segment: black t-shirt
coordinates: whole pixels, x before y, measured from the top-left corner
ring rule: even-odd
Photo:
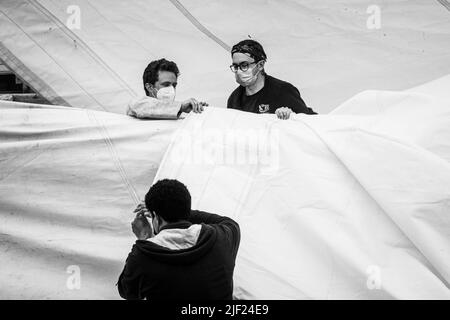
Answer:
[[[262,93],[262,89],[256,93],[252,95],[246,95],[246,93],[241,94],[241,110],[249,112],[258,113],[258,108],[257,101],[259,100]]]
[[[255,113],[275,113],[275,110],[281,107],[285,107],[290,108],[294,113],[316,114],[312,109],[307,106],[301,97],[299,90],[290,83],[277,79],[266,74],[265,77],[264,87],[254,95],[246,96],[244,87],[240,86],[233,91],[228,100],[227,107],[230,108]]]

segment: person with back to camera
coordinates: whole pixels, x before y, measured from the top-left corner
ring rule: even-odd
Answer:
[[[124,268],[117,283],[120,296],[126,299],[175,299],[202,300],[206,299],[223,300],[232,299],[233,289],[233,275],[236,257],[240,241],[240,229],[238,224],[230,218],[196,210],[191,210],[191,196],[185,185],[176,180],[163,179],[157,182],[152,186],[145,197],[145,203],[138,206],[135,211],[136,216],[132,224],[132,229],[137,238],[128,257]]]

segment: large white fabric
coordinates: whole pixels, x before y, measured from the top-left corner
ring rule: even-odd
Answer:
[[[434,298],[449,299],[450,261],[450,116],[449,101],[418,93],[364,92],[348,101],[331,116],[295,115],[291,121],[280,121],[271,116],[260,116],[228,110],[211,110],[184,123],[165,157],[156,178],[175,178],[186,183],[193,195],[194,207],[233,217],[241,224],[242,240],[235,272],[236,297],[247,299],[289,299],[310,298],[319,299],[396,298]],[[262,140],[277,136],[271,155],[251,147],[256,142],[248,137],[251,130],[260,131]],[[342,115],[350,110],[368,108],[370,116]],[[240,138],[233,144],[227,135],[235,131]],[[241,162],[235,161],[239,153],[244,155]]]
[[[119,299],[115,285],[127,255],[135,238],[131,231],[132,212],[143,197],[151,184],[174,129],[179,125],[179,121],[138,120],[129,116],[69,107],[31,105],[0,101],[0,299]],[[73,268],[81,268],[81,288],[76,290],[76,278],[70,278]]]
[[[367,89],[386,90],[403,90],[450,73],[450,22],[448,10],[437,1],[369,0],[291,0],[287,1],[197,0],[183,1],[135,0],[1,0],[0,5],[0,57],[12,69],[52,102],[69,106],[124,113],[130,99],[144,94],[142,79],[143,70],[151,60],[163,57],[176,61],[181,69],[177,96],[182,100],[193,97],[219,107],[224,107],[228,96],[237,85],[228,67],[231,63],[228,47],[250,36],[264,45],[268,58],[266,69],[269,74],[291,82],[298,87],[306,103],[320,113],[326,113],[357,93]],[[379,29],[374,28],[374,15],[379,12]]]
[[[190,114],[186,120],[139,120],[123,115],[75,108],[0,102],[0,299],[119,299],[114,285],[134,240],[130,225],[133,209],[143,197],[153,180],[165,177],[177,178],[186,183],[191,191],[194,207],[233,217],[241,224],[242,239],[235,270],[235,296],[244,299],[363,298],[449,298],[450,242],[450,126],[449,101],[439,89],[450,85],[448,77],[406,92],[365,92],[351,99],[336,110],[333,115],[315,116],[297,115],[289,121],[278,120],[274,115],[257,115],[211,107],[203,114]],[[258,153],[259,157],[248,157],[252,148],[232,136],[225,144],[219,140],[222,131],[247,135],[255,130],[273,146],[278,146],[275,153]],[[245,157],[221,162],[219,150],[231,150]],[[81,283],[78,289],[76,275],[79,270]],[[164,159],[155,178],[156,171],[165,153]]]

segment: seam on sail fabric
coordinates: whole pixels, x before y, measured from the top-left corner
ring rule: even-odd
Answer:
[[[95,122],[100,133],[112,157],[122,179],[126,187],[132,198],[137,203],[141,202],[136,192],[129,180],[112,141],[109,136],[107,130],[103,124],[90,109],[85,109],[88,115],[88,119]],[[19,68],[18,70],[23,71],[25,70],[30,72],[26,78],[31,80],[30,86],[34,86],[35,88],[44,89],[46,94],[45,98],[47,98],[52,102],[56,102],[63,103],[63,105],[70,106],[63,98],[59,96],[41,79],[29,70],[0,42],[0,53],[6,59],[5,63],[14,63]],[[64,70],[53,58],[50,54],[35,41],[21,28],[2,11],[5,17],[17,26],[24,34],[47,54],[62,70]],[[104,107],[75,80],[66,72],[69,78],[73,80],[87,96],[93,99],[97,105],[104,109]],[[9,54],[9,56],[4,53]]]
[[[53,14],[43,6],[36,0],[26,0],[32,5],[51,21],[56,24],[63,33],[69,38],[73,41],[89,55],[96,62],[105,70],[112,75],[115,80],[124,88],[129,92],[131,96],[136,96],[137,94],[112,68],[108,66],[105,61],[99,57],[84,41],[73,32]]]
[[[80,87],[80,89],[98,105],[104,110],[106,111],[102,105],[89,93],[68,73],[64,70],[61,66],[44,48],[32,38],[30,37],[28,33],[24,30],[8,16],[2,11],[5,17],[18,27],[29,39],[45,53],[56,65],[61,68],[62,71],[76,84]],[[68,106],[73,106],[69,104],[68,104]]]
[[[122,163],[113,142],[108,133],[108,131],[101,120],[96,117],[95,112],[89,109],[85,109],[87,114],[90,121],[95,121],[97,125],[97,128],[105,143],[107,147],[109,152],[112,157],[117,170],[131,197],[137,205],[140,203],[140,199],[135,189],[129,179]]]
[[[450,3],[446,0],[437,0],[438,2],[448,10],[450,11]]]
[[[34,91],[39,93],[39,94],[50,102],[54,104],[65,106],[71,106],[66,100],[61,97],[49,86],[38,76],[27,67],[15,56],[11,52],[0,40],[0,58],[7,66],[11,70],[24,82],[31,87]]]
[[[170,0],[170,1],[188,20],[200,31],[215,42],[216,43],[227,51],[229,52],[231,51],[231,47],[215,35],[208,29],[197,20],[178,0]]]

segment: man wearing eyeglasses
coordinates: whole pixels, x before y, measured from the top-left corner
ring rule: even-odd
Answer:
[[[233,64],[229,67],[235,74],[236,81],[240,86],[233,91],[228,100],[227,107],[244,111],[256,113],[275,113],[281,119],[289,119],[291,113],[318,114],[308,107],[307,107],[301,96],[299,91],[296,87],[289,83],[275,78],[265,73],[264,67],[267,57],[262,46],[256,41],[249,39],[240,42],[233,46],[231,52]]]

